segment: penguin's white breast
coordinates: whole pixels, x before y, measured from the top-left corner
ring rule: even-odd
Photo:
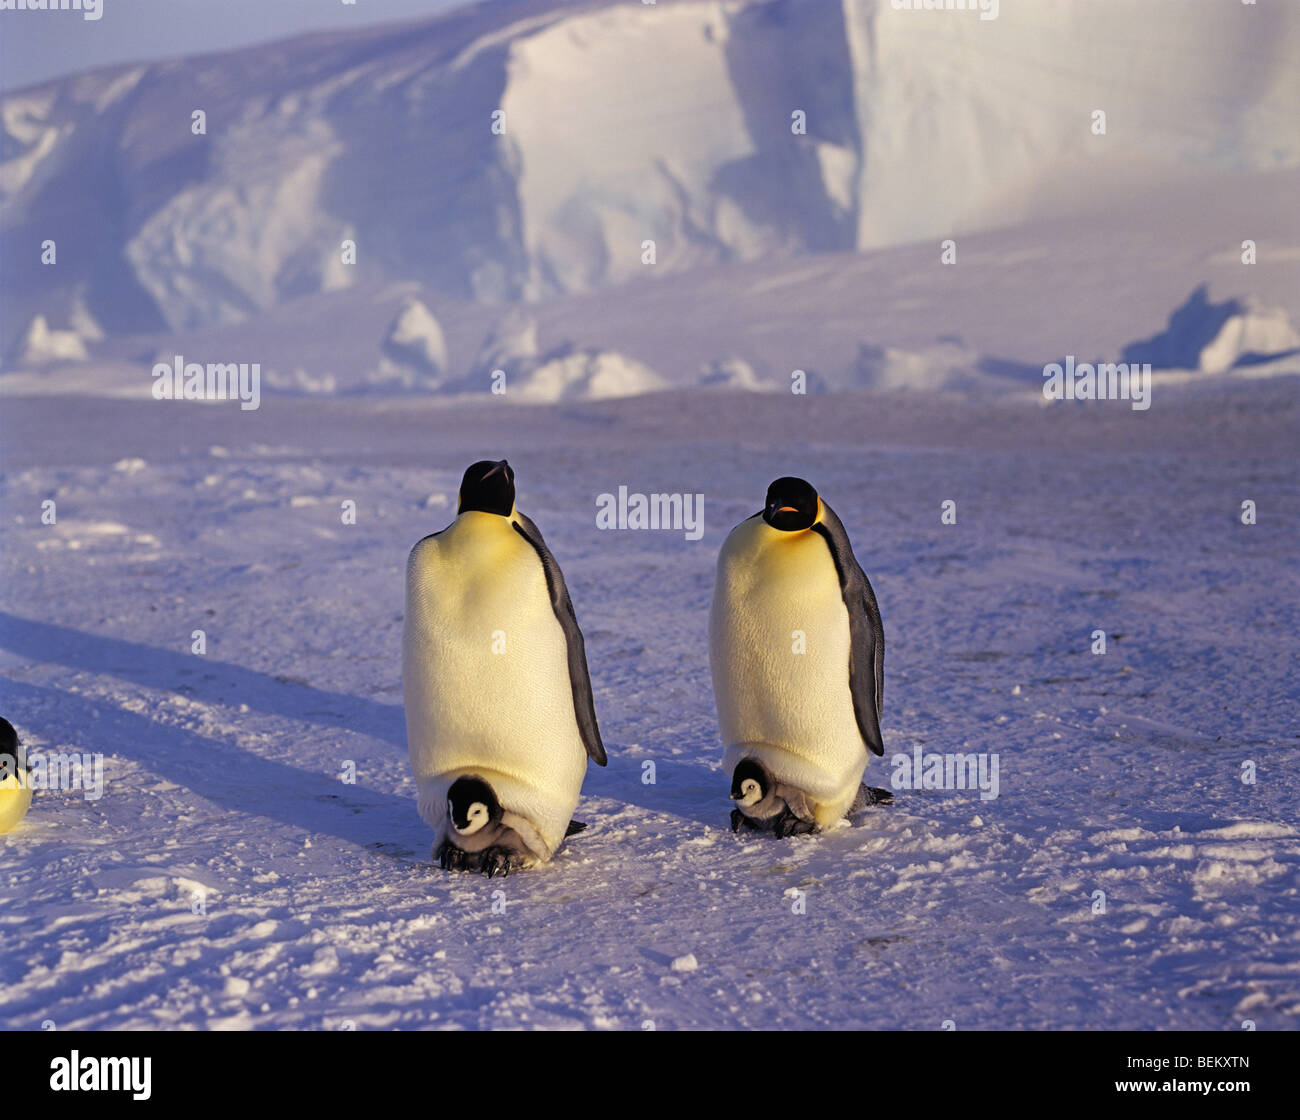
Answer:
[[[828,782],[838,783],[865,751],[853,711],[849,682],[850,636],[848,616],[834,563],[825,539],[815,532],[781,533],[757,518],[741,523],[729,536],[720,554],[710,621],[710,658],[724,744],[768,744],[792,753],[826,773]]]
[[[586,762],[574,711],[564,632],[554,614],[540,556],[506,518],[484,513],[464,513],[446,531],[417,545],[408,564],[403,660],[403,684],[411,759],[418,780],[461,769],[495,770],[530,784],[580,783]]]

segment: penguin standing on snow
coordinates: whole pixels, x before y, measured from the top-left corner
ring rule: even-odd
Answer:
[[[565,838],[586,826],[572,820],[589,758],[603,767],[607,762],[596,719],[583,639],[562,574],[535,524],[515,509],[514,471],[503,461],[477,461],[464,472],[455,522],[414,545],[407,564],[403,662],[403,686],[409,753],[417,783],[419,814],[437,833],[432,854],[444,868],[494,874],[547,861]]]
[[[23,819],[32,801],[32,791],[24,752],[20,745],[15,729],[6,719],[0,718],[0,834],[10,831]]]
[[[738,525],[726,538],[719,556],[710,617],[710,662],[724,748],[724,769],[732,775],[732,830],[746,827],[783,836],[819,831],[867,805],[892,802],[892,794],[860,784],[870,754],[883,755],[880,720],[883,679],[884,634],[876,599],[838,517],[806,480],[784,476],[770,484],[764,509]]]

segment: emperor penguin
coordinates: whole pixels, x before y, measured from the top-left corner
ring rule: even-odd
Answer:
[[[563,576],[535,523],[515,509],[515,471],[503,460],[474,462],[463,474],[455,521],[415,544],[407,563],[403,647],[403,688],[409,754],[417,785],[419,815],[436,831],[432,854],[443,868],[496,874],[547,862],[565,838],[586,826],[572,820],[589,759],[602,767],[607,761],[596,718],[583,638]]]
[[[883,683],[884,632],[874,592],[854,553],[841,520],[810,483],[800,478],[781,477],[770,484],[764,508],[732,529],[720,551],[710,614],[710,663],[724,749],[724,768],[732,777],[731,829],[749,828],[782,836],[820,831],[866,806],[891,802],[893,794],[860,783],[871,753],[883,755],[880,718]]]
[[[26,759],[14,728],[6,719],[0,718],[0,834],[11,831],[24,817],[32,801],[32,791]]]

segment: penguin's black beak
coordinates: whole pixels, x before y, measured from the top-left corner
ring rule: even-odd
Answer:
[[[497,462],[494,467],[483,476],[484,481],[498,473],[508,469],[508,461],[504,459]]]

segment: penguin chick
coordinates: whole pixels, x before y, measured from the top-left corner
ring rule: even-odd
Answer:
[[[447,796],[448,834],[434,854],[443,869],[483,872],[490,878],[498,872],[504,875],[526,865],[531,852],[516,831],[504,823],[504,810],[490,785],[479,777],[460,777],[450,786]]]
[[[733,774],[731,797],[739,806],[730,813],[732,832],[738,832],[741,826],[757,831],[772,831],[779,837],[807,834],[818,830],[815,814],[807,794],[797,787],[776,781],[765,767],[754,758],[745,758],[737,765]],[[894,795],[887,790],[860,784],[856,795],[845,815],[846,819],[870,806],[892,804]]]
[[[751,756],[738,762],[733,773],[731,797],[738,805],[731,813],[731,830],[737,833],[742,825],[752,830],[773,832],[779,837],[811,833],[816,829],[816,822],[804,792],[795,787],[776,781],[766,767]]]

